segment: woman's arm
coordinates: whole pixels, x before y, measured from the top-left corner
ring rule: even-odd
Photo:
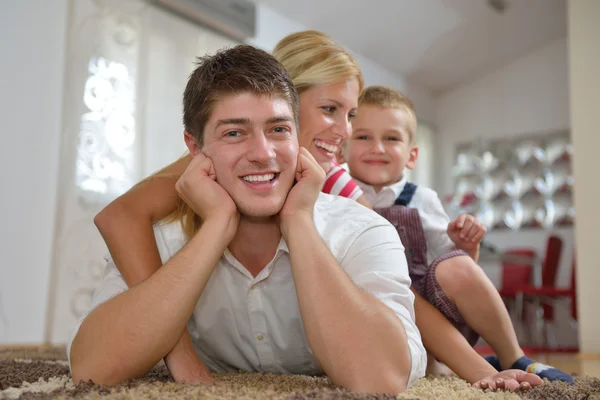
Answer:
[[[175,187],[176,182],[189,164],[192,157],[188,155],[165,168],[156,175],[139,183],[126,193],[114,200],[95,217],[94,222],[99,230],[117,267],[128,285],[132,287],[147,279],[162,265],[158,249],[155,240],[153,228],[154,223],[166,217],[174,211],[178,205],[179,197]]]
[[[191,156],[188,155],[176,161],[154,175],[139,183],[126,193],[113,201],[96,216],[94,221],[106,244],[116,266],[129,287],[134,287],[152,276],[162,265],[154,234],[153,224],[171,214],[176,208],[180,199],[174,186],[191,161]],[[212,383],[208,369],[199,359],[194,349],[187,327],[178,342],[164,359],[173,377],[177,382],[184,381],[191,383]]]
[[[366,198],[366,196],[365,195],[361,195],[356,201],[360,204],[370,209],[372,209],[372,207],[371,205]]]
[[[445,364],[460,377],[472,384],[484,378],[499,373],[473,349],[461,333],[444,317],[442,313],[410,287],[415,295],[415,304],[416,323],[420,332],[424,346],[434,357]]]

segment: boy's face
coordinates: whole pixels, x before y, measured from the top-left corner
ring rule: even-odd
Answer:
[[[216,102],[204,131],[204,146],[201,151],[213,162],[218,183],[230,194],[241,214],[254,217],[267,217],[275,215],[281,210],[294,180],[298,154],[298,145],[296,128],[291,108],[286,100],[275,96],[259,96],[249,93],[224,96]]]
[[[377,192],[383,187],[393,184],[401,179],[405,168],[414,169],[418,154],[418,149],[411,141],[408,129],[410,116],[404,110],[393,108],[382,108],[375,106],[365,105],[359,107],[356,117],[353,123],[353,133],[347,144],[346,159],[352,176],[374,187]]]

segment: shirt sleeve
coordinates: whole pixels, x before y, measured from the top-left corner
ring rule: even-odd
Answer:
[[[363,195],[363,192],[350,175],[344,168],[337,164],[332,166],[326,177],[322,190],[323,193],[345,197],[356,201],[361,196]]]
[[[456,246],[447,234],[447,229],[450,219],[445,211],[441,202],[436,192],[428,188],[423,188],[419,187],[411,205],[418,209],[422,222],[423,229],[427,245],[428,261],[430,265],[434,260],[455,250]]]
[[[409,276],[407,263],[402,245],[395,229],[392,225],[383,224],[370,228],[359,235],[341,262],[342,266],[356,285],[379,300],[393,311],[401,321],[405,329],[412,362],[409,380],[409,386],[417,379],[425,375],[426,365],[426,354],[416,322],[414,307],[414,295],[410,290],[411,281]]]

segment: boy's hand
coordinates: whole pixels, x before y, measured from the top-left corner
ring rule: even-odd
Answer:
[[[299,151],[296,174],[296,183],[289,192],[284,205],[279,214],[280,223],[282,227],[282,232],[284,232],[288,222],[297,216],[303,215],[312,218],[314,205],[323,185],[326,175],[322,168],[313,157],[305,148],[301,147]]]
[[[204,222],[211,218],[222,218],[227,224],[227,232],[233,237],[235,234],[239,220],[239,213],[233,200],[223,187],[216,182],[216,174],[212,160],[200,152],[192,160],[182,175],[176,183],[176,189],[180,196],[194,211]]]
[[[458,216],[456,220],[449,223],[447,230],[448,235],[458,248],[467,251],[477,249],[481,241],[487,232],[487,228],[474,217],[466,214],[462,214]]]
[[[538,376],[521,370],[505,370],[494,375],[484,378],[473,384],[474,387],[485,390],[486,389],[516,391],[517,389],[524,390],[528,390],[543,383],[542,379]]]

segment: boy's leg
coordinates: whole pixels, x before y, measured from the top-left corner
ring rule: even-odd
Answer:
[[[497,354],[502,369],[520,369],[537,374],[544,378],[565,380],[572,382],[572,378],[568,374],[551,367],[537,363],[525,356],[519,345],[513,325],[508,312],[497,290],[481,268],[469,257],[465,255],[446,259],[432,266],[432,270],[428,277],[428,293],[434,287],[440,290],[435,301],[441,302],[448,301],[453,303],[468,326],[481,335]],[[428,300],[432,301],[432,296],[428,296]]]
[[[479,266],[469,256],[458,256],[441,261],[435,268],[435,278],[442,291],[457,308],[468,325],[486,340],[497,354],[503,369],[507,369],[519,358],[524,355],[519,345],[512,322],[504,304],[497,290]]]

